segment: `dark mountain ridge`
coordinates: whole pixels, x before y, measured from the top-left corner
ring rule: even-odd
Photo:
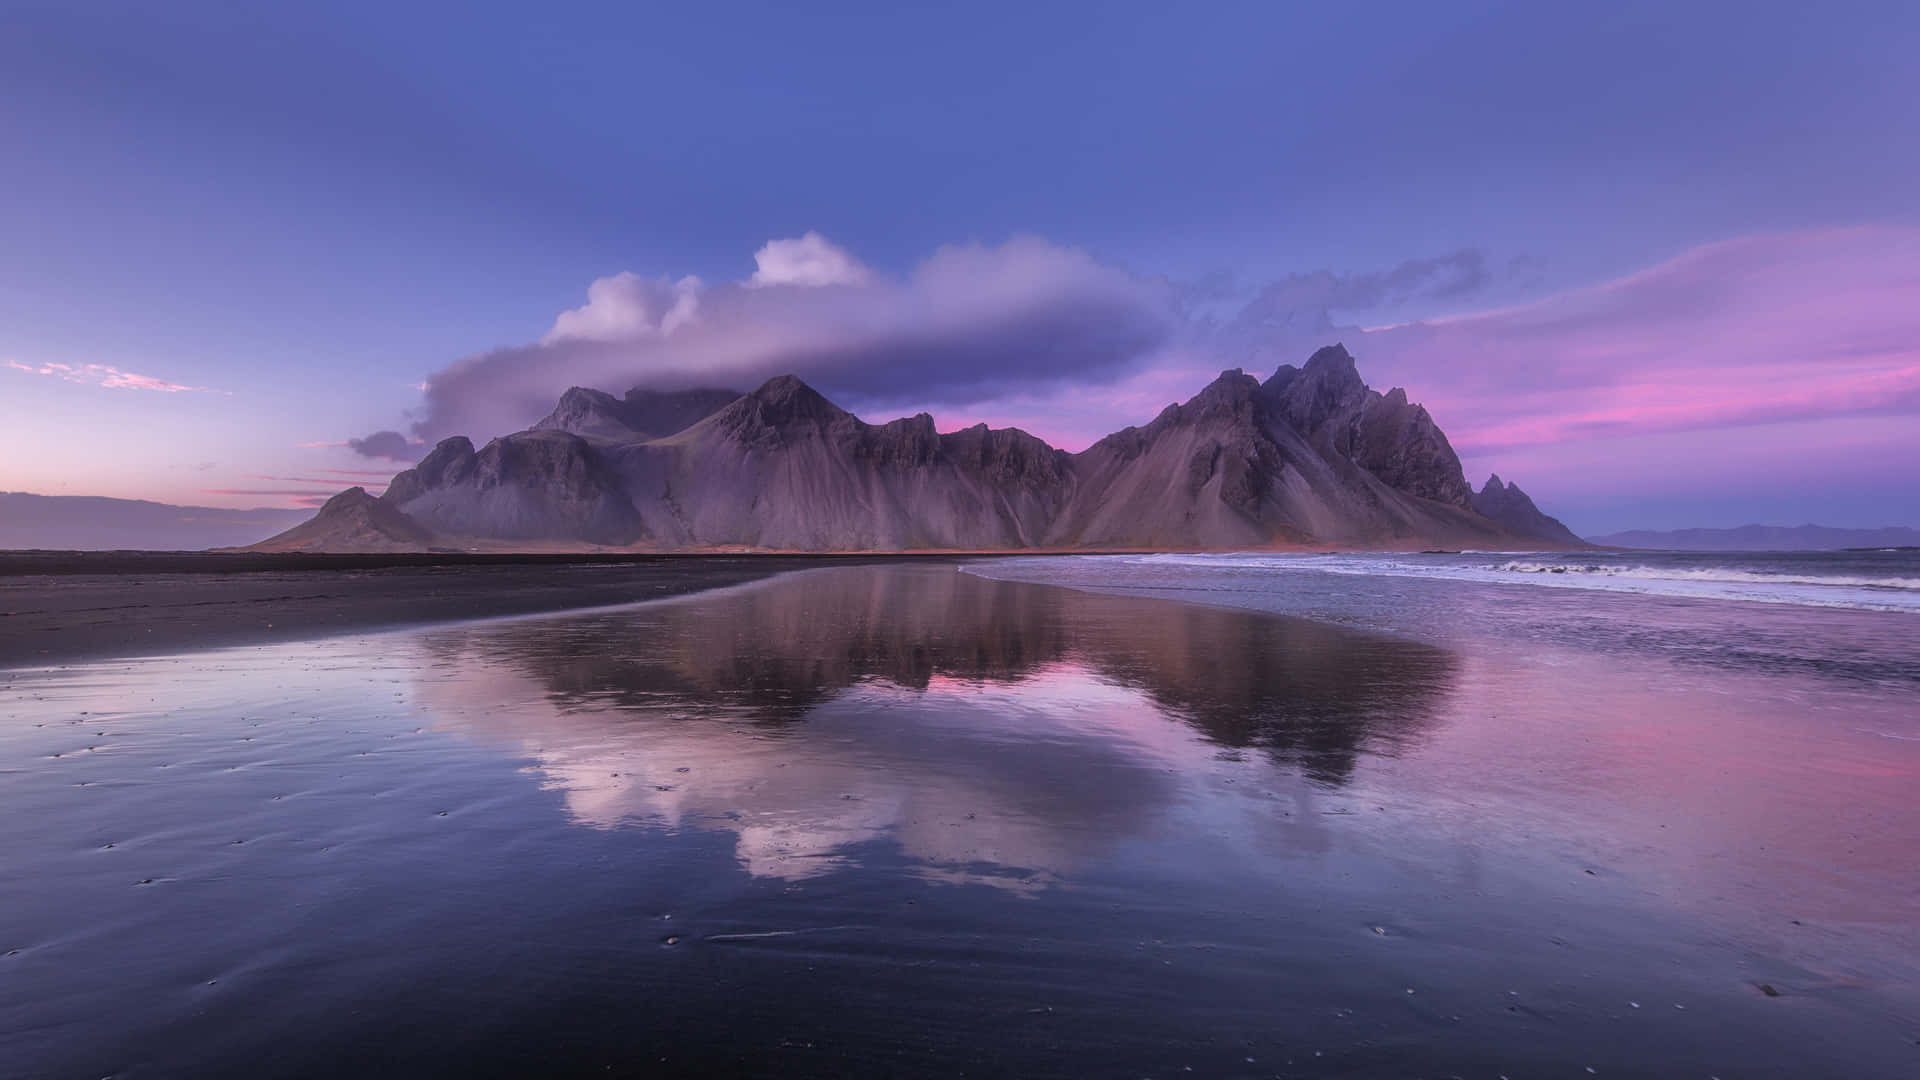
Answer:
[[[1537,537],[1568,546],[1579,546],[1584,542],[1560,521],[1541,512],[1529,497],[1515,483],[1503,483],[1497,474],[1491,474],[1481,491],[1471,494],[1472,506],[1482,514],[1521,535]]]
[[[1319,349],[1300,369],[1286,364],[1264,383],[1238,370],[1227,371],[1187,402],[1168,406],[1149,424],[1116,432],[1074,455],[1023,431],[979,426],[942,434],[926,414],[870,425],[792,375],[774,378],[746,395],[718,390],[609,394],[574,387],[536,428],[493,440],[478,450],[464,436],[444,440],[418,465],[397,475],[379,502],[432,538],[401,529],[383,544],[593,546],[664,550],[732,549],[805,550],[1200,549],[1323,546],[1374,547],[1580,545],[1578,538],[1533,532],[1547,517],[1494,519],[1481,509],[1443,432],[1402,390],[1369,390],[1343,346]],[[318,519],[260,546],[277,550],[352,550],[372,522],[356,501],[337,538]]]

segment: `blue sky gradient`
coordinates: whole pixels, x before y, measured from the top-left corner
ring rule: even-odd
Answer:
[[[1227,321],[1267,284],[1321,271],[1362,275],[1468,250],[1485,266],[1470,288],[1417,290],[1328,315],[1340,327],[1374,327],[1524,306],[1634,275],[1712,243],[1847,228],[1920,227],[1920,5],[1902,3],[975,5],[938,11],[910,5],[88,4],[13,2],[0,11],[0,488],[250,506],[313,497],[335,476],[378,478],[396,467],[327,444],[418,420],[422,384],[463,357],[536,342],[603,276],[744,281],[764,243],[816,231],[882,278],[905,279],[942,247],[1033,237],[1170,289],[1185,319]],[[1471,470],[1495,464],[1583,530],[1779,521],[1920,524],[1920,484],[1884,463],[1910,443],[1835,446],[1804,431],[1808,454],[1837,465],[1867,455],[1871,485],[1750,483],[1675,490],[1665,476],[1599,475],[1609,436],[1571,436],[1530,463],[1521,447],[1463,453]],[[1087,379],[1113,408],[1047,433],[1064,441],[1137,420],[1124,379],[1229,366],[1246,351],[1182,329],[1180,350]],[[1009,382],[1002,396],[861,403],[933,409],[942,422],[1031,421],[1058,387]],[[1454,356],[1397,350],[1383,366],[1417,398],[1447,399]],[[167,393],[56,376],[90,364],[196,390]],[[1871,287],[1897,299],[1912,267],[1873,242]],[[1852,378],[1899,376],[1916,356],[1904,344]],[[1909,415],[1904,381],[1869,406],[1876,423]],[[1892,340],[1908,325],[1893,311],[1874,325]],[[1638,483],[1650,496],[1638,509],[1618,494]]]

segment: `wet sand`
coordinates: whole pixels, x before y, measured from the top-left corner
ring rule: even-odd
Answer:
[[[1918,743],[1856,733],[1905,731],[1895,710],[1811,682],[1538,646],[1491,653],[1255,612],[998,581],[926,562],[824,569],[632,607],[0,673],[0,814],[33,827],[0,831],[0,1055],[9,1076],[1538,1076],[1907,1077],[1920,1060]]]
[[[330,555],[250,553],[0,552],[0,668],[114,656],[155,655],[211,647],[295,640],[357,630],[628,603],[734,585],[802,567],[925,561],[915,555],[530,555],[446,554]]]

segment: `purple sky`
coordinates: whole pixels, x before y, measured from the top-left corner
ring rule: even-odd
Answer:
[[[734,385],[793,370],[872,420],[926,409],[945,427],[1015,423],[1072,450],[1188,396],[1226,366],[1264,373],[1339,339],[1375,388],[1404,385],[1446,428],[1475,482],[1498,470],[1581,531],[1746,523],[1920,524],[1920,79],[1920,7],[1620,4],[1584,12],[1490,2],[1346,13],[1258,5],[1102,7],[1102,17],[986,6],[963,20],[886,8],[637,13],[616,5],[558,16],[349,3],[238,11],[219,5],[29,3],[0,17],[0,156],[11,164],[0,219],[0,489],[235,506],[308,504],[350,483],[379,484],[423,443],[455,433],[486,439],[534,421],[567,385]]]

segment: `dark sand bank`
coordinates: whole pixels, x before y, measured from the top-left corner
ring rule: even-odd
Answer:
[[[48,664],[89,658],[163,654],[201,648],[271,642],[377,628],[628,603],[735,585],[795,569],[962,558],[954,556],[884,555],[783,555],[473,554],[467,553],[319,554],[0,551],[0,667]]]

